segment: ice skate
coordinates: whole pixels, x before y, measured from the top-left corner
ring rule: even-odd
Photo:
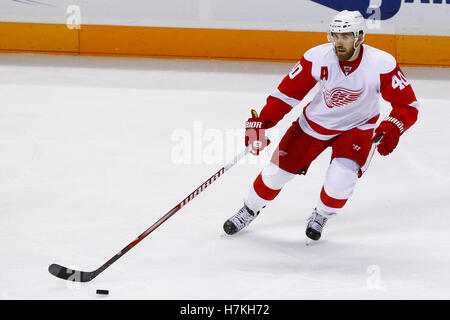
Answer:
[[[312,214],[309,218],[308,220],[308,224],[306,230],[306,235],[309,239],[316,240],[316,241],[320,239],[323,229],[328,219],[328,218],[325,217],[318,213],[316,209],[315,208]],[[309,241],[306,243],[309,244]]]
[[[224,223],[223,228],[226,233],[230,235],[234,234],[246,227],[254,220],[259,213],[259,210],[256,214],[251,210],[244,203],[244,206],[233,216]]]

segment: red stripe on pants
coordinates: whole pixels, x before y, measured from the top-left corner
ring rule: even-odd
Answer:
[[[337,199],[333,198],[326,194],[326,193],[323,187],[320,196],[322,203],[329,207],[334,208],[341,208],[344,206],[348,199]]]
[[[255,190],[256,193],[262,198],[266,200],[273,200],[278,194],[281,190],[282,189],[276,190],[271,189],[263,183],[261,172],[255,180],[253,186]]]

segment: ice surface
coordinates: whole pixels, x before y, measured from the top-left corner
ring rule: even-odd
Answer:
[[[342,214],[328,222],[321,242],[305,247],[305,221],[316,204],[330,156],[327,150],[313,163],[308,174],[289,183],[274,202],[246,229],[234,236],[224,235],[222,223],[239,209],[250,185],[270,155],[270,150],[260,159],[246,159],[233,168],[122,258],[92,282],[80,285],[63,281],[50,275],[46,270],[52,262],[89,271],[97,268],[152,224],[214,173],[239,150],[243,123],[253,106],[260,110],[266,99],[293,64],[277,63],[1,54],[0,62],[0,299],[96,299],[96,288],[108,289],[114,299],[450,299],[450,248],[449,171],[450,69],[428,68],[403,68],[421,104],[419,122],[403,136],[397,150],[388,157],[375,156],[369,170],[361,180]],[[274,145],[312,96],[314,91],[272,131]],[[173,155],[184,135],[193,138],[183,161]],[[223,136],[233,148],[214,150]],[[382,101],[382,116],[389,114],[389,105]]]

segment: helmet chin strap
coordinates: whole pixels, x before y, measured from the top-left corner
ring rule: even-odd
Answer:
[[[347,60],[351,60],[356,57],[356,55],[358,51],[357,49],[361,46],[362,43],[357,46],[356,45],[357,40],[356,38],[353,45],[354,51],[353,55]]]
[[[365,39],[365,35],[363,32],[363,35],[361,43],[357,46],[356,45],[357,42],[359,38],[359,35],[357,38],[355,35],[355,39],[353,45],[353,46],[355,50],[351,58],[349,59],[353,59],[355,57],[357,50],[357,48],[361,47],[361,46]]]
[[[347,60],[352,60],[354,57],[355,59],[355,57],[357,53],[357,49],[361,47],[361,46],[364,41],[364,36],[361,42],[357,47],[356,44],[358,40],[358,38],[355,38],[353,45],[354,51],[353,55]]]

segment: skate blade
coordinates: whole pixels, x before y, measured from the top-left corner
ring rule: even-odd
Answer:
[[[305,243],[306,246],[309,246],[312,242],[313,241],[309,238],[306,238]]]

